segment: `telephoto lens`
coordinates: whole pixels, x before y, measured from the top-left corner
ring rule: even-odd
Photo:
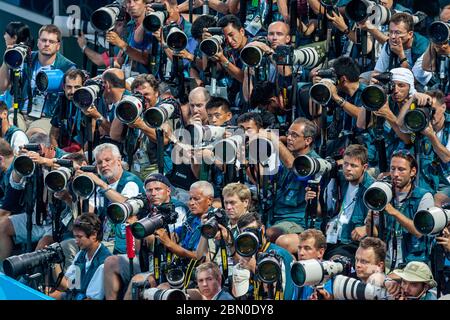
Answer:
[[[439,235],[446,227],[450,222],[450,210],[444,209],[437,207],[433,207],[428,209],[419,211],[414,215],[413,222],[415,227],[421,234],[428,235]]]
[[[165,4],[161,3],[151,3],[151,8],[156,11],[154,11],[145,16],[143,23],[144,30],[147,32],[155,32],[159,30],[164,24],[169,15],[166,9]]]
[[[392,185],[389,181],[383,180],[381,181],[376,181],[364,192],[363,197],[363,201],[366,207],[371,210],[378,211],[383,211],[387,204],[391,202],[393,194],[392,193]]]
[[[91,23],[94,28],[99,32],[107,32],[113,30],[114,27],[118,19],[121,14],[122,8],[118,1],[115,1],[111,4],[100,8],[93,12],[91,19]]]
[[[409,130],[413,132],[419,132],[423,130],[428,126],[434,115],[434,108],[430,105],[422,107],[418,107],[414,109],[407,111],[404,117],[404,126]]]
[[[272,251],[261,253],[258,254],[257,263],[256,274],[259,280],[265,283],[272,284],[277,281],[280,281],[282,277],[282,259],[276,252],[272,250]]]
[[[63,91],[63,82],[64,74],[62,70],[56,69],[50,70],[41,70],[36,76],[36,86],[39,91],[49,93],[55,93]]]
[[[221,51],[221,48],[225,41],[223,35],[214,35],[210,38],[204,39],[200,44],[199,48],[202,53],[208,57],[212,57]]]
[[[240,256],[245,257],[250,257],[256,254],[260,247],[261,242],[260,239],[259,235],[252,231],[244,231],[237,236],[235,240],[235,245],[236,251]]]
[[[111,222],[115,224],[125,223],[130,216],[136,215],[144,208],[145,204],[145,200],[141,198],[131,198],[126,201],[122,203],[113,203],[108,206],[107,211],[107,215]]]
[[[338,275],[334,278],[333,285],[333,295],[335,300],[385,300],[389,297],[386,289],[369,283],[366,284],[359,280],[342,275]]]
[[[143,114],[143,119],[146,124],[153,128],[161,127],[160,126],[174,116],[176,110],[178,105],[175,100],[171,99],[165,99],[160,102],[155,106],[147,109]]]
[[[387,99],[387,95],[383,87],[382,87],[378,85],[370,85],[363,89],[363,90],[361,94],[361,101],[364,108],[370,111],[377,111],[386,103]]]
[[[6,49],[4,55],[3,60],[8,67],[13,70],[16,70],[20,69],[24,62],[28,54],[28,50],[29,50],[27,46],[23,44],[17,44],[12,47],[13,48]]]
[[[133,123],[140,117],[145,105],[145,101],[143,96],[138,94],[124,96],[120,102],[116,106],[115,113],[118,120],[124,124],[129,124]]]
[[[430,24],[428,29],[428,33],[430,40],[434,43],[439,44],[443,44],[448,43],[448,42],[450,38],[450,25],[448,22],[436,21]]]
[[[67,188],[67,183],[68,183],[72,175],[72,170],[66,167],[60,167],[59,169],[53,170],[46,175],[44,180],[45,184],[48,188],[50,190],[54,192],[59,192]]]
[[[35,168],[35,164],[32,159],[25,155],[20,155],[14,159],[13,166],[14,171],[20,176],[23,177],[30,177],[34,172]]]
[[[94,192],[96,186],[94,182],[89,176],[85,175],[81,175],[77,176],[73,179],[72,184],[72,189],[75,194],[79,197],[83,199],[86,199],[90,197]]]
[[[259,65],[260,65],[264,55],[263,51],[259,48],[255,46],[249,45],[248,45],[242,49],[240,53],[240,57],[243,62],[247,65],[251,67],[255,67]]]

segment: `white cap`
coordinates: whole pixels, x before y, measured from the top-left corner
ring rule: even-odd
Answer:
[[[234,266],[233,271],[233,281],[234,291],[235,297],[239,297],[245,295],[248,291],[249,288],[250,272],[248,269],[242,268],[241,267],[239,263]]]
[[[410,86],[409,94],[411,95],[415,93],[416,91],[414,85],[414,76],[411,70],[401,67],[399,68],[395,68],[390,70],[393,76],[392,79],[394,81],[398,81],[409,84]]]

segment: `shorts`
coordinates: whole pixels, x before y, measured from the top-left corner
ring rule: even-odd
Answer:
[[[270,226],[282,230],[283,234],[299,234],[303,232],[304,230],[304,228],[294,222],[290,221],[283,221]]]
[[[27,231],[26,227],[27,219],[27,214],[25,213],[9,216],[15,232],[14,242],[18,244],[27,243]],[[52,235],[52,225],[44,225],[40,226],[35,224],[35,213],[32,216],[33,225],[32,223],[32,242],[38,242],[41,238],[45,236]]]
[[[118,254],[120,255],[116,255],[118,259],[120,273],[119,275],[123,282],[123,283],[128,284],[131,280],[132,277],[130,273],[130,266],[129,259],[126,254]],[[138,255],[133,260],[133,275],[134,275],[141,272]]]

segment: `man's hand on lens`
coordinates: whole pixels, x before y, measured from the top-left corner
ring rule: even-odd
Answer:
[[[239,259],[239,263],[241,267],[247,269],[252,272],[255,273],[256,269],[256,260],[254,256],[250,257],[241,257],[240,255]]]
[[[208,29],[207,28],[203,28],[202,36],[202,40],[204,40],[212,37],[212,34],[208,32]]]
[[[423,93],[417,92],[413,94],[415,95],[413,96],[419,106],[424,106],[432,103],[432,98],[428,95]]]
[[[101,118],[101,114],[100,114],[95,106],[91,106],[85,109],[81,109],[84,114],[89,117],[96,119]]]

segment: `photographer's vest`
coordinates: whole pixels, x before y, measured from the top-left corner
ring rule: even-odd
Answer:
[[[306,207],[305,194],[305,187],[307,187],[307,180],[299,178],[294,172],[293,170],[290,170],[283,165],[280,166],[278,183],[275,189],[276,191],[276,197],[274,201],[273,208],[270,213],[268,227],[283,221],[291,221],[301,226],[306,229],[305,211]],[[319,155],[312,149],[307,155],[313,158],[319,158]],[[318,217],[315,224],[320,226],[319,219]]]
[[[22,130],[17,127],[13,125],[6,131],[6,132],[3,138],[11,145],[13,135],[18,131],[22,131],[23,133],[23,130]]]
[[[410,64],[411,69],[416,62],[423,54],[427,50],[429,43],[428,39],[418,33],[414,32],[413,37],[413,41],[411,49],[411,55],[412,61],[407,60]],[[389,66],[387,71],[396,68],[400,67],[398,56],[390,51],[389,43],[386,43],[384,49],[389,56]]]
[[[398,221],[392,216],[384,212],[386,231],[386,237],[385,241],[388,246],[388,251],[392,253],[393,249],[398,252],[390,258],[395,261],[397,266],[399,262],[399,255],[397,248],[401,246],[403,262],[417,261],[428,262],[429,258],[429,251],[431,247],[430,237],[423,235],[420,239],[411,234],[406,228],[402,227]],[[419,187],[415,187],[409,196],[396,209],[402,213],[403,215],[412,220],[418,209],[422,198],[428,191]],[[395,266],[391,266],[391,270],[395,267]]]
[[[31,86],[31,77],[32,77],[38,62],[38,52],[34,51],[31,55],[31,66],[24,65],[24,70],[22,76],[23,78],[21,84],[23,101],[24,103],[29,96],[29,86]],[[53,116],[59,97],[59,93],[47,93],[45,96],[44,106],[42,110],[42,116]],[[68,70],[72,68],[76,68],[76,65],[71,61],[66,58],[58,52],[56,56],[55,62],[51,65],[51,69],[60,69],[64,73]],[[25,110],[28,114],[31,110],[31,106],[29,102]],[[30,92],[34,96],[39,92],[35,87],[34,92]],[[22,104],[18,107],[23,111],[25,106],[26,105]],[[11,92],[12,94],[14,92],[12,87]]]
[[[107,206],[111,203],[109,199],[103,194],[104,200],[104,206],[99,208],[98,217],[103,221],[104,231],[104,240],[107,241],[114,236],[114,254],[120,253],[121,254],[126,253],[126,243],[125,230],[126,224],[124,223],[113,225],[107,217]],[[135,175],[129,172],[124,170],[116,188],[116,192],[121,193],[128,182],[133,182],[137,184],[139,188],[139,193],[145,193],[143,182]],[[108,183],[107,180],[102,178],[102,180]]]
[[[364,222],[368,212],[368,208],[364,204],[363,195],[367,188],[375,181],[365,170],[363,180],[359,185],[359,188],[353,200],[355,203],[354,207],[349,223],[342,225],[342,229],[340,239],[340,243],[347,244],[353,242],[351,235],[352,231],[357,227],[364,226],[365,224]],[[341,171],[339,172],[338,179],[340,179],[340,184],[342,187],[342,198],[344,198],[348,188],[349,182],[345,178]],[[341,203],[340,212],[344,208],[350,204]]]
[[[433,147],[428,137],[422,136],[420,146],[420,165],[419,186],[426,189],[433,193],[437,192],[440,187],[446,186],[450,186],[450,168],[449,163],[444,163],[434,151]],[[445,120],[441,139],[440,141],[443,146],[446,147],[449,139],[450,131],[450,115],[445,113]]]
[[[79,254],[77,259],[74,261],[74,265],[78,267],[81,271],[80,276],[81,274],[80,290],[73,290],[73,295],[77,297],[77,301],[86,298],[86,291],[93,276],[98,268],[103,264],[107,257],[111,256],[110,251],[100,242],[100,247],[93,258],[91,263],[88,269],[86,271],[86,251],[82,250]]]

